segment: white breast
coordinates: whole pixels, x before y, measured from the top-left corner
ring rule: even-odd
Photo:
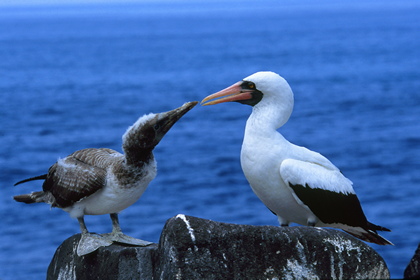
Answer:
[[[283,138],[279,133],[275,132],[277,135],[272,134],[270,138],[260,137],[254,134],[250,135],[246,133],[242,147],[241,154],[241,165],[244,173],[253,191],[259,198],[269,209],[277,214],[281,220],[303,224],[307,224],[308,219],[314,219],[314,214],[306,207],[297,202],[290,189],[281,177],[280,171],[280,167],[283,160],[294,156],[293,151],[295,146]]]
[[[73,206],[63,209],[69,213],[72,218],[80,217],[84,215],[100,215],[114,213],[118,213],[133,204],[139,199],[146,189],[148,185],[155,177],[157,173],[155,160],[143,170],[142,179],[129,185],[121,186],[113,173],[108,171],[106,182],[106,186],[92,195],[75,203]]]

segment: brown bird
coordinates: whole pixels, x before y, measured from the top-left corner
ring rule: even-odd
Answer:
[[[118,213],[137,201],[157,174],[155,158],[152,151],[174,124],[199,102],[194,101],[186,103],[180,107],[167,112],[155,114],[151,113],[141,117],[124,133],[122,147],[124,154],[105,148],[92,148],[80,150],[73,153],[65,158],[59,160],[50,167],[47,174],[27,179],[19,182],[14,185],[35,180],[45,180],[40,191],[14,196],[15,201],[29,203],[45,202],[53,207],[60,208],[69,213],[71,217],[78,219],[81,231],[81,238],[77,250],[78,255],[84,255],[94,251],[99,247],[111,245],[113,241],[128,244],[140,246],[146,246],[153,243],[130,237],[122,233],[118,219]],[[102,215],[110,213],[113,229],[111,233],[101,235],[89,233],[84,221],[84,215]]]

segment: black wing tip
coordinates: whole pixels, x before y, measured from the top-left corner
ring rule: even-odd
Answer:
[[[349,228],[343,230],[348,233],[364,241],[380,245],[394,245],[392,242],[386,239],[380,235],[375,232],[377,231],[370,229],[363,229],[359,227],[358,228],[354,228],[353,230]]]
[[[385,227],[384,227],[377,225],[376,225],[372,223],[368,222],[368,227],[371,231],[372,230],[376,232],[377,231],[382,231],[391,232],[391,230]]]
[[[386,239],[381,236],[375,232],[371,230],[367,230],[368,234],[367,235],[363,235],[367,237],[366,241],[374,243],[380,245],[394,245],[393,243]]]
[[[44,175],[40,175],[35,177],[28,178],[20,181],[14,184],[14,186],[16,186],[20,184],[35,180],[44,180],[46,179],[48,174],[42,174]]]

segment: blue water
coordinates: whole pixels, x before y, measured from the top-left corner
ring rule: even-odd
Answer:
[[[420,156],[420,40],[419,1],[351,1],[310,3],[286,1],[180,2],[149,2],[114,5],[0,6],[0,216],[0,279],[43,279],[52,256],[62,241],[79,231],[78,223],[63,211],[44,205],[26,205],[13,202],[11,196],[40,189],[41,181],[13,187],[14,183],[25,178],[45,173],[56,160],[78,149],[90,147],[107,147],[120,151],[122,133],[140,116],[146,113],[166,111],[179,106],[186,101],[199,100],[259,70],[270,70],[280,73],[288,80],[295,94],[295,109],[290,121],[280,130],[289,141],[323,153],[351,179],[369,220],[393,230],[383,235],[396,246],[372,246],[386,261],[394,278],[401,277],[420,240],[419,160]],[[167,219],[181,213],[223,222],[258,225],[277,225],[277,220],[253,194],[241,171],[239,157],[244,125],[252,108],[236,103],[205,107],[197,106],[175,125],[155,150],[159,174],[138,202],[120,214],[122,229],[129,235],[156,242]],[[88,217],[86,221],[90,231],[107,232],[112,228],[108,216]]]

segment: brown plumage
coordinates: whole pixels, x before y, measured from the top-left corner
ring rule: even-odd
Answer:
[[[50,167],[47,174],[19,181],[16,185],[35,180],[44,180],[42,191],[14,196],[16,201],[30,204],[34,203],[43,202],[62,209],[78,219],[82,233],[82,237],[86,239],[88,232],[83,219],[83,215],[95,215],[110,214],[113,224],[113,233],[106,235],[110,240],[136,245],[147,245],[151,243],[125,236],[119,227],[117,213],[136,202],[146,189],[148,185],[156,176],[156,162],[152,152],[154,148],[177,121],[197,104],[197,102],[189,102],[176,109],[163,113],[146,115],[140,118],[129,128],[123,136],[123,154],[107,148],[90,148],[77,151],[58,161]],[[82,246],[79,244],[78,250],[79,256],[92,251],[91,243],[99,244],[97,235],[96,242],[81,240]],[[103,240],[99,242],[105,246],[110,244],[109,240]],[[89,247],[86,251],[84,247]]]

